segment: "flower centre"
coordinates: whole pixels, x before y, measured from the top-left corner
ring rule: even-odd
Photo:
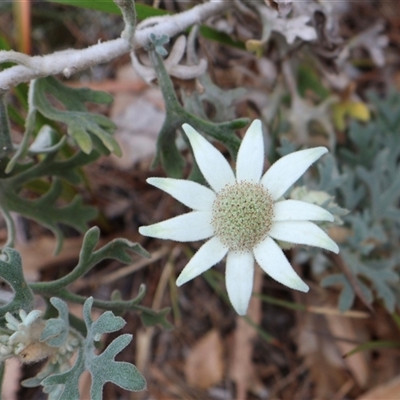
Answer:
[[[224,245],[228,246],[230,251],[246,251],[250,250],[264,239],[271,226],[273,214],[273,201],[267,190],[260,184],[256,184],[248,182],[240,182],[233,185],[226,186],[218,194],[213,204],[212,213],[212,225],[216,235]]]

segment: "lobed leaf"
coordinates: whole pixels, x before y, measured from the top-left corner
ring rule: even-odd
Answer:
[[[59,318],[51,318],[46,321],[45,327],[41,335],[40,340],[50,345],[50,346],[59,347],[66,342],[69,332],[69,315],[68,308],[65,302],[60,299],[54,297],[50,299],[51,304],[58,310],[59,314]]]
[[[81,196],[76,196],[70,203],[63,207],[59,207],[55,204],[61,193],[62,187],[61,182],[55,178],[50,188],[44,195],[37,199],[33,200],[24,199],[14,193],[10,190],[5,190],[3,194],[3,204],[7,209],[28,217],[38,222],[52,231],[57,239],[57,251],[61,248],[63,236],[62,232],[59,226],[60,223],[70,226],[80,231],[84,231],[87,227],[87,223],[96,216],[97,210],[93,207],[84,205]],[[1,185],[0,187],[0,195],[1,193]]]
[[[14,298],[6,305],[0,307],[0,317],[3,318],[7,312],[15,313],[22,309],[29,313],[33,309],[34,299],[33,293],[26,282],[23,274],[21,256],[17,250],[10,248],[4,248],[0,256],[0,276],[10,285],[14,292]]]
[[[73,138],[84,153],[90,154],[96,145],[92,137],[97,137],[108,150],[119,156],[122,154],[119,146],[117,142],[111,135],[115,129],[115,124],[105,116],[88,112],[85,103],[92,102],[102,104],[111,102],[112,98],[109,94],[84,88],[78,89],[67,87],[53,77],[48,77],[39,79],[33,82],[34,87],[33,96],[33,105],[42,114],[49,119],[55,121],[65,123],[68,127],[67,132]],[[50,95],[57,99],[65,108],[65,110],[55,108],[48,100],[47,95]]]
[[[120,317],[116,317],[113,313],[109,311],[101,315],[97,321],[93,321],[91,317],[91,310],[93,303],[93,298],[91,297],[86,300],[83,309],[83,315],[87,330],[87,335],[83,342],[83,346],[79,351],[78,358],[74,366],[68,371],[50,376],[43,380],[42,384],[46,387],[54,385],[61,385],[61,393],[59,400],[79,399],[79,380],[80,376],[85,370],[89,371],[92,377],[91,392],[91,400],[100,400],[103,398],[102,394],[104,383],[111,382],[127,390],[134,391],[144,390],[146,387],[146,381],[134,365],[124,362],[118,362],[114,360],[115,356],[123,350],[132,341],[132,336],[128,334],[121,335],[117,338],[99,355],[96,354],[96,350],[95,343],[102,334],[119,330],[125,323]]]
[[[169,176],[177,178],[181,178],[183,173],[184,161],[177,146],[176,141],[177,130],[181,128],[184,123],[190,124],[194,129],[215,139],[223,143],[229,150],[233,158],[235,158],[240,144],[240,140],[235,134],[235,130],[242,128],[248,124],[248,118],[242,118],[227,122],[211,122],[202,118],[204,115],[196,116],[184,109],[179,102],[175,93],[173,85],[160,56],[155,50],[153,45],[153,48],[149,47],[149,54],[161,88],[166,107],[166,118],[159,134],[157,142],[157,153],[152,165],[154,168],[160,161]]]

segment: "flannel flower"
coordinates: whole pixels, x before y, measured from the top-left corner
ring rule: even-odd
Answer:
[[[255,120],[248,129],[239,148],[236,165],[236,177],[229,164],[220,152],[188,124],[184,124],[183,128],[190,142],[197,163],[210,188],[191,181],[168,178],[149,178],[147,182],[171,195],[194,211],[148,226],[139,227],[141,235],[184,242],[210,239],[202,245],[183,270],[177,280],[179,286],[198,276],[219,262],[227,255],[226,266],[226,286],[229,298],[236,312],[241,315],[246,314],[253,287],[254,259],[269,276],[287,287],[305,292],[310,290],[293,269],[283,252],[275,240],[318,247],[338,253],[339,249],[335,242],[320,228],[311,221],[333,221],[334,217],[326,210],[316,205],[296,200],[286,200],[282,197],[285,193],[315,161],[328,151],[324,146],[294,152],[281,158],[262,175],[264,160],[264,148],[261,121]]]

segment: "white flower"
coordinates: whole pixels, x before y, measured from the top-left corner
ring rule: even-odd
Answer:
[[[14,316],[9,312],[5,313],[6,326],[9,330],[14,332],[9,335],[2,335],[0,338],[0,361],[16,356],[18,356],[23,363],[28,363],[42,359],[49,355],[48,347],[46,344],[40,343],[40,335],[44,328],[45,324],[42,318],[42,312],[39,310],[32,310],[28,315],[25,310],[21,309],[19,312],[19,316],[20,320]]]
[[[296,200],[286,200],[282,197],[290,186],[318,159],[328,151],[323,147],[298,151],[283,157],[271,166],[263,176],[264,150],[261,121],[255,120],[248,129],[239,149],[236,166],[236,178],[229,164],[222,154],[188,124],[184,124],[183,128],[191,144],[197,164],[211,189],[191,181],[167,178],[150,178],[146,181],[168,193],[193,211],[153,225],[140,227],[139,231],[142,235],[185,242],[201,240],[210,238],[197,252],[183,270],[177,280],[178,287],[201,274],[219,262],[227,255],[226,270],[226,287],[231,302],[238,314],[245,315],[252,292],[253,282],[254,259],[268,275],[277,281],[291,288],[306,292],[310,289],[295,272],[275,240],[320,247],[337,253],[339,249],[335,242],[321,229],[311,221],[333,221],[334,217],[326,210],[316,205]]]

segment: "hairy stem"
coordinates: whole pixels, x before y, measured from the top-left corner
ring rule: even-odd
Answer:
[[[71,49],[57,52],[45,56],[23,57],[14,52],[12,55],[15,62],[23,61],[18,65],[6,69],[0,73],[0,90],[6,91],[22,82],[27,82],[37,78],[62,74],[67,77],[77,72],[111,60],[131,51],[130,41],[126,37],[96,44],[85,49],[75,50]],[[135,31],[132,41],[135,49],[146,45],[149,41],[150,32],[157,36],[164,34],[171,37],[185,30],[189,27],[221,12],[232,6],[230,1],[210,1],[210,2],[198,5],[189,10],[173,16],[166,16],[161,18],[158,24]],[[10,51],[0,51],[0,64],[10,60]],[[129,19],[133,19],[132,12]]]

